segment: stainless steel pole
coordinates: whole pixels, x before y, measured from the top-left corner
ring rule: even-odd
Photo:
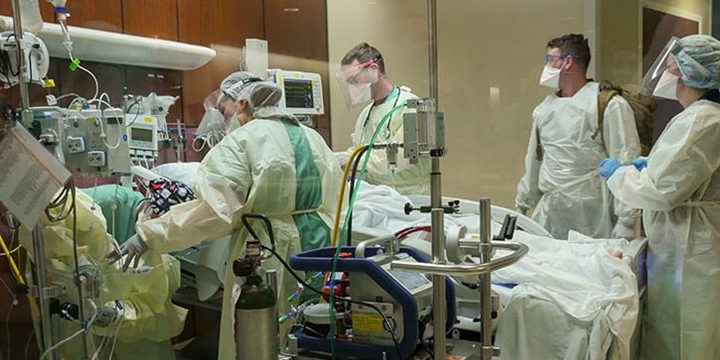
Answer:
[[[36,283],[36,287],[38,291],[37,297],[40,309],[41,324],[43,351],[49,349],[52,345],[52,330],[51,319],[49,311],[49,299],[46,292],[48,286],[47,279],[47,271],[44,260],[45,258],[43,242],[42,229],[41,225],[37,225],[34,229],[32,233],[34,256],[34,263],[37,276]],[[50,352],[47,357],[49,359],[55,359],[54,352]]]
[[[52,329],[49,311],[49,300],[46,295],[47,281],[47,270],[45,266],[45,259],[41,224],[37,225],[34,229],[32,233],[34,253],[34,263],[37,274],[37,286],[41,320],[42,342],[45,350],[52,346]],[[19,0],[12,0],[13,22],[14,31],[19,55],[19,83],[22,111],[29,110],[29,99],[28,84],[24,81],[23,77],[27,72],[23,47],[23,34]],[[47,355],[50,360],[55,359],[53,352]]]
[[[432,166],[431,179],[431,216],[432,248],[433,264],[445,264],[445,245],[446,241],[444,231],[444,211],[442,207],[440,162],[439,158],[433,157],[431,159]],[[445,279],[445,275],[433,275],[433,315],[434,359],[446,359],[446,351],[445,326],[447,319],[446,308],[447,310]]]
[[[482,339],[481,346],[481,360],[491,360],[493,355],[493,348],[491,334],[492,301],[491,296],[491,271],[480,275],[481,291],[480,290],[481,304],[481,335]],[[491,201],[488,197],[479,199],[480,239],[481,245],[480,254],[482,263],[487,263],[491,261],[492,254],[491,233]]]
[[[431,212],[432,252],[434,264],[445,264],[445,252],[444,213],[442,206],[440,161],[438,157],[431,157]],[[446,351],[445,325],[447,321],[446,307],[447,309],[445,281],[445,275],[433,275],[433,315],[434,359],[446,359]],[[427,0],[428,39],[429,88],[430,97],[434,102],[436,112],[439,108],[438,91],[437,60],[437,11],[436,0]]]
[[[438,89],[437,60],[437,11],[436,0],[428,0],[427,3],[428,37],[428,48],[429,80],[429,97],[435,100],[436,109],[439,109]]]

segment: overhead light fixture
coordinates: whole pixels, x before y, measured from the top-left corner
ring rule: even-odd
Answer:
[[[71,26],[67,26],[73,42],[73,55],[81,60],[155,68],[178,70],[192,70],[201,67],[215,57],[216,53],[212,48],[179,42],[125,34]],[[42,39],[52,57],[69,58],[68,52],[63,44],[64,38],[59,24],[45,22],[42,29],[36,35]],[[5,16],[0,16],[0,30],[13,30],[13,18]]]

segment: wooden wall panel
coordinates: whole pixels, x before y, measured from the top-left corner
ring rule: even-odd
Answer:
[[[263,11],[263,0],[209,0],[200,2],[195,0],[178,0],[178,15],[179,41],[211,47],[217,51],[217,56],[210,62],[199,69],[183,72],[183,81],[184,117],[188,125],[197,125],[204,111],[203,102],[206,96],[215,89],[226,76],[239,68],[239,57],[246,38],[264,38]]]
[[[206,46],[216,44],[236,46],[243,43],[246,37],[263,37],[263,0],[206,0],[202,1],[192,0],[178,0],[179,40],[185,42]]]
[[[67,2],[67,12],[71,15],[68,20],[68,25],[122,33],[123,31],[121,0],[103,0],[99,1],[93,0],[72,0]]]
[[[264,18],[265,32],[270,54],[269,67],[320,73],[323,81],[323,93],[326,114],[315,118],[315,127],[330,144],[329,94],[329,81],[327,33],[326,4],[325,0],[265,0],[265,13]]]
[[[178,23],[177,0],[155,0],[151,1],[143,0],[122,0],[124,33],[176,41],[178,40]]]

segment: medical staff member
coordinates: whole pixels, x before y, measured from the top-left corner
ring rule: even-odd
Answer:
[[[616,197],[631,206],[644,209],[643,218],[649,241],[648,266],[647,308],[643,324],[641,351],[643,359],[707,360],[720,358],[720,313],[716,310],[720,300],[720,95],[720,41],[710,36],[692,35],[681,39],[673,38],[645,77],[645,88],[656,96],[679,101],[685,109],[670,121],[646,159],[641,158],[631,162],[636,166],[622,166],[623,162],[612,158],[604,160],[600,170],[602,176],[609,177],[607,185]]]
[[[558,239],[567,239],[569,230],[573,230],[588,236],[599,238],[635,238],[635,221],[639,213],[614,200],[603,181],[598,175],[597,163],[604,158],[610,156],[629,161],[640,155],[641,147],[630,105],[620,96],[613,97],[605,110],[602,136],[594,136],[598,127],[598,83],[588,80],[586,74],[591,58],[587,39],[578,34],[568,34],[548,41],[545,64],[540,80],[541,85],[560,90],[545,98],[532,112],[533,123],[525,161],[525,173],[517,187],[516,208],[524,214],[533,207],[532,217]]]
[[[350,109],[360,106],[365,106],[357,119],[351,138],[352,147],[338,156],[343,166],[354,148],[369,143],[375,131],[380,127],[375,143],[395,142],[402,143],[404,138],[403,121],[403,114],[410,110],[402,106],[407,100],[418,98],[408,87],[392,85],[387,75],[384,58],[378,49],[366,43],[361,43],[354,47],[342,58],[340,69],[336,74]],[[403,195],[422,194],[430,194],[430,159],[422,159],[415,165],[411,165],[408,160],[403,158],[401,150],[395,168],[389,168],[385,149],[373,149],[367,167],[365,178],[370,184],[391,186]],[[387,120],[381,124],[382,120],[387,116]]]
[[[138,224],[138,234],[122,245],[120,254],[127,255],[125,262],[126,267],[148,250],[152,252],[169,252],[183,249],[230,234],[234,236],[227,260],[228,264],[244,254],[248,234],[241,221],[241,215],[249,212],[265,214],[270,218],[277,243],[277,250],[287,261],[293,253],[329,245],[331,215],[336,204],[341,175],[335,156],[317,132],[300,124],[296,118],[278,107],[283,92],[276,84],[263,81],[246,72],[236,72],[227,77],[220,85],[223,95],[220,100],[222,111],[233,115],[241,126],[231,132],[206,155],[199,168],[195,188],[196,199],[171,207],[169,212],[157,218]],[[219,347],[219,359],[235,359],[235,345],[233,333],[234,305],[239,294],[240,280],[232,274],[232,266],[227,266]],[[279,299],[285,298],[298,285],[276,259],[272,258],[264,262],[264,267],[278,269]],[[264,243],[269,244],[263,225],[253,222]],[[287,302],[280,302],[279,311],[284,314],[288,309]],[[119,259],[119,254],[111,254],[112,261]]]

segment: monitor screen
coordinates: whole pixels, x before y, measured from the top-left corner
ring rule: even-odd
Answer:
[[[313,89],[312,80],[296,79],[290,79],[286,78],[284,81],[284,90],[286,103],[285,104],[287,108],[305,108],[310,109],[314,107]]]
[[[152,142],[153,140],[153,133],[152,129],[135,128],[131,128],[131,140],[133,141],[137,141]]]
[[[430,281],[420,273],[404,271],[389,269],[388,272],[411,292],[413,292],[418,289],[430,283]]]

